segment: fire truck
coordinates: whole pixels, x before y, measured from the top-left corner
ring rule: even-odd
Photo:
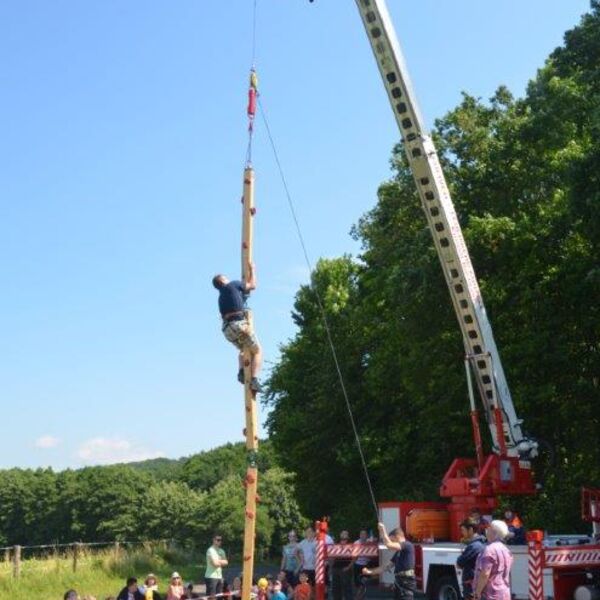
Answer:
[[[474,458],[456,458],[447,470],[440,487],[441,502],[384,502],[379,504],[379,517],[388,529],[401,526],[409,538],[416,542],[417,578],[419,588],[433,600],[458,600],[461,596],[460,573],[456,566],[456,560],[462,549],[459,524],[476,508],[483,514],[491,514],[498,508],[499,496],[536,494],[537,487],[532,474],[532,461],[538,454],[538,442],[524,433],[516,412],[470,257],[434,144],[425,127],[409,77],[407,67],[384,0],[355,0],[400,132],[404,148],[441,265],[461,331],[465,350],[465,368],[475,451]],[[600,490],[583,490],[582,495],[582,517],[592,523],[592,535],[549,535],[539,531],[528,532],[528,544],[510,547],[514,557],[511,579],[513,598],[539,600],[550,597],[560,600],[600,600]],[[485,423],[491,436],[492,448],[490,455],[484,455],[479,420]],[[326,550],[329,557],[341,556],[354,551],[334,545]],[[389,560],[389,550],[379,550],[379,561]],[[393,575],[382,575],[382,583],[392,584]],[[481,417],[476,403],[477,395],[484,408]]]

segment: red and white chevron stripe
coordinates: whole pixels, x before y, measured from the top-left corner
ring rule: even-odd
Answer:
[[[581,566],[600,566],[600,547],[594,546],[595,547],[571,548],[545,548],[545,566],[550,567],[572,566],[576,565]]]
[[[544,596],[543,589],[543,550],[535,548],[529,548],[528,572],[529,594],[529,600],[543,600]]]
[[[325,540],[317,540],[317,548],[315,570],[315,580],[317,584],[325,584],[325,568],[326,546]]]
[[[378,557],[378,546],[375,544],[338,544],[334,545],[327,546],[327,558],[336,558],[349,557],[354,558],[359,556],[372,557]]]

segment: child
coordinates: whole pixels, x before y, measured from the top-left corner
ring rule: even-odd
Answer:
[[[258,585],[257,600],[268,600],[268,589],[269,583],[267,579],[263,577],[258,580],[257,585]]]
[[[280,581],[276,580],[273,584],[273,589],[272,591],[271,600],[287,600],[287,596],[286,595],[282,590],[282,584]]]
[[[292,586],[287,577],[287,573],[283,570],[278,573],[277,580],[281,585],[281,590],[283,594],[288,598],[293,591]]]
[[[306,571],[302,571],[299,575],[299,583],[294,590],[294,594],[293,596],[294,600],[312,600],[312,588],[309,582],[309,576]]]

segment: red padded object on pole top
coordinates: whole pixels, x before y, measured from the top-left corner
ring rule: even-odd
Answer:
[[[248,102],[247,113],[250,118],[253,119],[256,113],[257,93],[253,87],[248,90]]]

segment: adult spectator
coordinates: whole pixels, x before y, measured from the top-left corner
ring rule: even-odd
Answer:
[[[333,600],[353,600],[353,575],[352,577],[353,562],[352,557],[332,559],[331,574],[332,572],[332,590]],[[351,545],[349,533],[346,529],[340,532],[339,545],[346,546]]]
[[[366,575],[373,575],[380,574],[384,571],[393,569],[395,577],[394,586],[394,596],[395,600],[413,600],[416,588],[415,567],[415,552],[413,544],[406,539],[404,532],[400,527],[393,529],[388,536],[384,523],[379,523],[378,526],[380,537],[387,548],[396,551],[389,564],[372,569],[365,568],[362,572]]]
[[[181,577],[178,572],[173,572],[170,579],[169,585],[167,591],[166,600],[180,600],[185,597],[185,589]]]
[[[223,588],[223,579],[222,568],[228,565],[225,552],[222,548],[222,536],[216,533],[213,537],[213,543],[208,549],[206,555],[206,569],[205,573],[206,595],[213,597],[217,594],[221,593]]]
[[[504,512],[504,520],[508,527],[508,535],[505,542],[510,545],[522,545],[526,544],[526,540],[525,529],[521,520],[518,515],[509,509]]]
[[[231,590],[233,599],[237,599],[241,598],[242,580],[241,574],[234,577],[232,581]]]
[[[315,584],[315,572],[316,550],[315,530],[310,526],[305,529],[305,538],[297,545],[300,553],[300,569],[306,573],[309,582],[311,586]]]
[[[473,600],[479,600],[484,596],[486,600],[511,600],[510,583],[510,572],[513,560],[512,554],[502,541],[508,534],[508,527],[504,521],[493,520],[486,531],[487,544],[477,558],[475,570]]]
[[[146,600],[162,600],[161,596],[158,591],[158,580],[155,574],[149,573],[146,578],[143,586],[139,586],[139,590],[143,595]]]
[[[353,561],[353,571],[354,583],[356,587],[356,600],[362,600],[362,599],[366,593],[366,579],[362,572],[364,568],[368,568],[372,564],[372,560],[368,556],[360,555]],[[359,531],[359,537],[355,542],[355,544],[362,545],[369,543],[369,535],[367,529],[364,528]]]
[[[457,566],[462,570],[461,575],[463,591],[463,600],[472,600],[473,596],[473,583],[475,571],[475,566],[478,555],[483,551],[484,547],[485,539],[477,533],[478,528],[477,524],[472,521],[467,519],[461,523],[460,527],[462,539],[466,545],[457,559]]]
[[[477,533],[485,538],[485,532],[489,525],[491,521],[491,515],[482,515],[481,511],[477,508],[473,508],[469,514],[468,520],[472,521],[476,525],[477,529]]]
[[[144,595],[140,591],[138,587],[137,578],[133,577],[129,577],[126,581],[126,585],[120,592],[117,597],[117,600],[144,600]]]
[[[282,547],[282,556],[280,568],[281,571],[285,571],[287,582],[293,586],[296,584],[298,575],[300,568],[301,558],[300,551],[297,539],[297,533],[292,529],[288,534],[288,543]]]

